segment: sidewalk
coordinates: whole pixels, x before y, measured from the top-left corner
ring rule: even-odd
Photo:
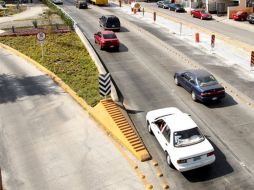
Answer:
[[[235,27],[247,30],[251,32],[254,32],[254,26],[253,24],[249,24],[249,22],[247,21],[235,21],[232,19],[228,19],[227,16],[218,16],[215,14],[212,15],[214,19],[218,22],[222,22],[223,23],[228,24]]]
[[[217,38],[215,40],[215,47],[211,49],[211,36],[206,33],[175,22],[157,15],[155,23],[153,20],[153,14],[146,12],[143,17],[142,12],[133,13],[128,5],[124,5],[120,9],[117,3],[111,5],[111,9],[120,16],[125,15],[126,19],[140,27],[152,34],[157,38],[171,46],[197,63],[202,67],[212,72],[220,81],[228,84],[229,88],[228,93],[234,94],[236,98],[245,98],[245,103],[254,105],[254,91],[251,89],[254,85],[254,71],[251,71],[250,62],[250,53],[242,49],[224,42],[224,41]],[[195,43],[195,35],[198,31],[200,38],[200,43]],[[233,90],[233,93],[229,92]]]
[[[11,26],[18,27],[33,27],[33,21],[36,20],[38,24],[38,26],[41,25],[46,25],[47,23],[46,19],[45,21],[45,15],[43,14],[47,9],[48,11],[48,7],[43,4],[38,0],[34,0],[33,3],[29,4],[23,4],[28,7],[27,8],[25,11],[11,16],[5,17],[0,17],[0,33],[5,31],[1,30],[1,29],[5,29],[13,27]],[[64,24],[64,23],[59,17],[55,17],[52,22],[53,24],[57,23],[60,24]]]
[[[4,17],[0,17],[0,23],[5,23],[19,20],[30,19],[36,18],[43,13],[43,11],[47,10],[48,8],[43,4],[40,1],[36,0],[31,4],[25,4],[23,5],[27,6],[27,10],[24,11],[20,13],[12,15],[13,16]]]

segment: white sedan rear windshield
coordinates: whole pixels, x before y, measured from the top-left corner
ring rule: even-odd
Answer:
[[[205,139],[203,135],[201,133],[197,127],[191,129],[180,131],[174,132],[174,146],[177,147],[189,146],[190,145],[196,144],[204,140]]]

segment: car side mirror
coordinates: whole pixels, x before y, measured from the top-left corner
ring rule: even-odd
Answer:
[[[195,84],[195,81],[192,79],[190,79],[190,82],[193,84]]]

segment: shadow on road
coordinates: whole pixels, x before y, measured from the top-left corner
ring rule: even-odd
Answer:
[[[128,32],[130,31],[126,28],[122,26],[121,27],[120,32]]]
[[[126,45],[125,47],[125,45],[121,43],[119,49],[119,51],[115,49],[105,49],[105,51],[112,53],[126,52],[128,52],[128,49]]]
[[[13,75],[9,75],[3,74],[4,75],[0,75],[0,104],[5,103],[11,102],[15,102],[18,99],[27,96],[43,95],[54,94],[59,94],[60,92],[61,91],[57,91],[56,86],[55,84],[44,75],[28,77],[17,77]]]
[[[233,99],[233,97],[226,93],[226,97],[225,98],[215,102],[212,102],[206,103],[203,105],[207,106],[207,107],[212,109],[213,108],[220,108],[232,106],[239,104]]]
[[[209,140],[210,142],[213,146],[215,151],[216,161],[212,164],[208,166],[203,167],[198,169],[186,172],[183,172],[182,174],[188,181],[193,182],[198,182],[207,181],[216,178],[224,176],[229,174],[233,172],[234,171],[230,164],[227,161],[225,155],[221,151],[213,142]]]

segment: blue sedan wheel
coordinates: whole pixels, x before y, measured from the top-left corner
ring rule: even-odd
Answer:
[[[192,98],[193,101],[197,101],[197,99],[196,95],[194,91],[193,90],[191,94]]]
[[[179,86],[179,82],[177,77],[175,77],[174,80],[176,85]]]

